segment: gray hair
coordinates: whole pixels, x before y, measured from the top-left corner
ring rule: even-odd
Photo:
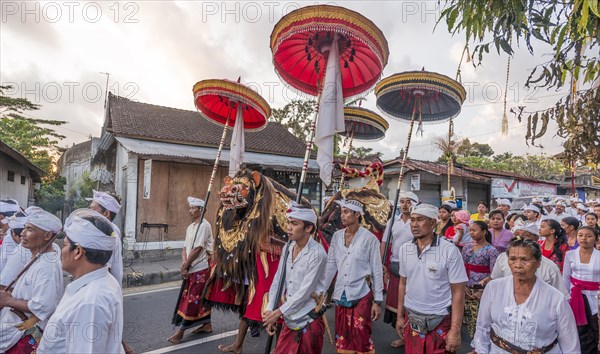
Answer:
[[[526,248],[530,250],[535,260],[540,261],[542,256],[542,252],[538,243],[534,241],[525,239],[519,236],[515,236],[510,242],[506,251],[508,257],[510,254],[510,249],[516,247],[521,247]]]

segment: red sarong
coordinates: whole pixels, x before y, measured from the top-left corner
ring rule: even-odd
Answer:
[[[405,347],[405,352],[413,354],[440,354],[451,353],[446,351],[446,337],[451,325],[451,315],[449,314],[444,319],[434,330],[426,334],[422,334],[411,329],[408,318],[405,314],[405,323],[407,323],[404,329]]]
[[[595,291],[600,289],[600,282],[585,281],[581,280],[571,277],[571,284],[573,285],[571,289],[571,297],[569,302],[574,314],[577,326],[586,325],[588,324],[585,312],[585,308],[582,291],[585,290]]]
[[[35,353],[38,346],[38,344],[35,340],[31,335],[25,335],[12,347],[5,352],[5,354],[30,354]]]
[[[483,273],[491,273],[491,270],[489,266],[481,265],[476,265],[468,263],[464,263],[465,268],[467,273],[467,276],[470,277],[470,272]]]
[[[284,323],[275,349],[272,354],[321,354],[322,352],[324,327],[323,319],[319,317],[303,328],[299,330],[292,330]]]
[[[180,300],[177,313],[183,320],[188,322],[197,321],[211,315],[211,307],[202,304],[201,297],[205,286],[209,277],[209,269],[205,269],[194,273],[189,273],[187,278],[185,281],[185,287]]]
[[[340,306],[336,306],[335,325],[336,349],[337,353],[375,353],[374,345],[371,337],[372,331],[371,310],[373,303],[373,295],[371,291],[366,296],[359,300],[354,307],[350,308]]]
[[[386,310],[389,310],[395,313],[397,312],[398,302],[398,294],[399,282],[400,278],[395,276],[389,272],[389,282],[388,289],[386,297]]]

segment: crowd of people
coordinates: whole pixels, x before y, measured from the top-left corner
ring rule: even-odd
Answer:
[[[455,352],[461,349],[463,324],[470,338],[473,353],[597,353],[599,341],[598,317],[600,280],[599,201],[589,201],[587,205],[575,198],[544,201],[535,199],[520,212],[512,212],[509,199],[496,199],[496,208],[490,211],[484,201],[472,215],[451,201],[438,206],[421,203],[413,192],[400,192],[399,213],[390,220],[381,240],[363,226],[365,207],[360,200],[346,199],[338,200],[343,228],[334,233],[330,244],[324,245],[319,241],[317,215],[312,208],[290,202],[287,212],[287,233],[289,238],[268,294],[268,305],[263,314],[263,325],[269,335],[278,333],[274,353],[321,353],[325,332],[333,340],[338,353],[373,353],[372,324],[380,318],[394,327],[399,335],[390,345],[395,348],[404,347],[406,353],[436,353]],[[0,287],[0,353],[122,353],[130,350],[122,340],[123,318],[121,233],[112,221],[121,209],[118,199],[107,193],[95,191],[88,209],[75,210],[63,224],[56,216],[37,207],[23,209],[13,200],[0,200],[0,225],[2,232]],[[182,256],[181,274],[184,282],[175,319],[176,331],[168,340],[178,344],[187,329],[194,327],[193,333],[212,333],[210,306],[203,301],[202,296],[211,267],[214,242],[211,225],[205,220],[200,221],[205,201],[190,196],[187,200],[192,223],[187,229]],[[335,313],[334,336],[324,316],[329,292]],[[72,274],[72,281],[64,288],[62,271]],[[218,347],[222,351],[242,352],[239,346]],[[61,232],[64,237],[62,249],[55,242]]]
[[[15,200],[0,200],[0,229],[2,234],[0,252],[0,353],[123,353],[131,349],[122,341],[123,321],[123,299],[121,285],[123,270],[119,229],[111,222],[121,209],[117,199],[108,193],[94,191],[89,208],[76,210],[68,216],[63,224],[58,217],[38,207],[30,207],[23,210]],[[72,276],[72,281],[65,287],[63,281],[63,271]],[[55,242],[62,238],[62,248]]]

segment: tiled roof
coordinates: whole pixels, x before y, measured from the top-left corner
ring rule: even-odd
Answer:
[[[436,162],[411,159],[407,159],[405,167],[407,171],[416,171],[421,170],[437,175],[447,175],[448,166],[444,163],[440,163]],[[476,174],[455,166],[452,175],[476,181],[489,183],[491,181],[488,177]],[[399,165],[401,163],[401,159],[396,159],[384,163],[384,169],[388,169],[392,166]],[[399,171],[386,171],[385,174],[390,175],[398,174]]]
[[[218,146],[222,133],[222,127],[205,119],[197,112],[137,102],[121,97],[109,94],[109,116],[108,129],[116,136],[120,136],[182,144],[214,147]],[[269,122],[263,130],[256,132],[245,132],[245,150],[250,151],[289,156],[304,156],[306,145],[278,123]],[[231,140],[231,130],[229,130],[225,142],[225,147],[228,148]]]

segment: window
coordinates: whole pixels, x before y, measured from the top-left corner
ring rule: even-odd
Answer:
[[[21,176],[21,184],[24,185],[26,184],[26,178],[25,176]]]
[[[15,178],[15,173],[12,171],[8,171],[7,180],[10,182],[14,182]]]

